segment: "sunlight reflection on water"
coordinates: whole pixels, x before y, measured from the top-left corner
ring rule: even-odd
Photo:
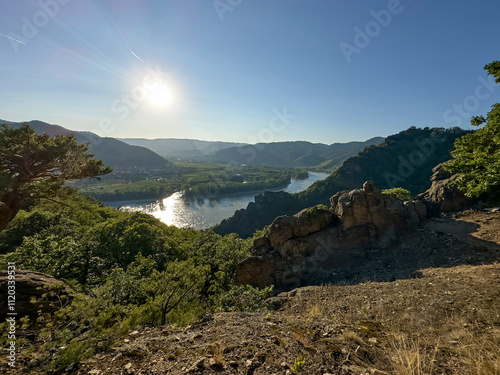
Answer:
[[[254,202],[254,197],[259,193],[247,193],[236,195],[226,196],[209,199],[209,198],[194,201],[185,199],[180,192],[177,192],[166,198],[152,202],[113,202],[107,204],[113,207],[120,207],[125,210],[149,213],[168,225],[174,225],[181,228],[188,227],[196,229],[207,229],[217,224],[224,219],[232,216],[236,210],[247,207],[249,202]],[[283,190],[290,193],[295,193],[304,190],[313,183],[318,180],[326,178],[328,174],[323,173],[309,172],[309,178],[305,180],[294,180]]]

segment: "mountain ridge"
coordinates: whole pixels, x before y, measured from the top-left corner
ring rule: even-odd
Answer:
[[[172,165],[171,162],[149,149],[141,146],[133,146],[126,143],[115,138],[107,137],[102,137],[94,133],[86,131],[74,131],[66,128],[60,125],[51,124],[38,120],[25,121],[29,123],[38,134],[45,133],[51,136],[73,134],[79,143],[89,143],[89,146],[95,158],[103,161],[105,165],[115,168],[160,168]],[[20,127],[24,122],[16,122],[0,120],[1,124],[6,124],[13,127]]]
[[[227,148],[245,145],[245,143],[217,141],[208,141],[184,138],[158,138],[154,139],[138,138],[119,138],[119,140],[131,145],[146,147],[164,157],[171,158],[182,158],[199,157],[205,155]]]
[[[343,143],[334,143],[329,145],[321,143],[314,143],[306,141],[293,141],[262,143],[258,143],[254,145],[246,145],[228,148],[216,152],[206,156],[206,160],[217,162],[236,162],[241,164],[256,165],[266,165],[296,167],[318,167],[324,170],[328,169],[332,170],[337,167],[345,160],[363,150],[366,146],[378,145],[384,141],[384,137],[374,137],[364,141],[354,141]]]

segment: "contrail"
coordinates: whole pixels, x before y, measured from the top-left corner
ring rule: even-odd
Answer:
[[[16,42],[20,43],[24,45],[28,44],[27,43],[11,37],[7,35],[0,33],[0,35],[5,37]]]
[[[135,53],[131,50],[130,51],[134,57],[135,56],[139,61],[143,62],[141,58]]]

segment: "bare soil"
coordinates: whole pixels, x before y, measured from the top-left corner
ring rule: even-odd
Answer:
[[[362,265],[335,277],[335,284],[305,287],[281,294],[270,300],[278,309],[271,313],[223,313],[208,317],[192,326],[145,328],[132,332],[108,352],[101,353],[81,365],[78,374],[108,375],[117,374],[320,374],[500,374],[500,212],[468,211],[429,220],[426,225],[410,233],[389,249],[374,251]]]

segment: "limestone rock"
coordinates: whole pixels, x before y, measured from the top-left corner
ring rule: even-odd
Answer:
[[[456,179],[456,176],[444,170],[443,164],[440,164],[433,169],[433,174],[431,177],[432,185],[427,191],[419,195],[418,199],[424,203],[427,207],[429,216],[435,216],[442,212],[452,212],[461,210],[468,206],[472,203],[472,200],[464,195],[465,194],[450,184],[451,182]]]
[[[308,235],[319,231],[329,226],[333,219],[333,215],[330,211],[313,208],[305,209],[292,216],[281,216],[274,220],[270,227],[270,232],[268,237],[271,247],[276,247],[282,244],[286,241],[292,238],[296,238]]]
[[[272,254],[266,254],[262,256],[252,256],[245,259],[239,264],[234,276],[234,283],[241,285],[249,284],[261,288],[266,286],[275,284],[275,279],[276,267],[275,260]]]
[[[330,198],[331,208],[327,210],[316,207],[305,209],[292,216],[283,216],[276,218],[269,228],[269,232],[265,237],[255,240],[251,251],[253,256],[246,259],[238,265],[234,278],[235,284],[248,284],[259,287],[273,284],[278,292],[317,282],[327,281],[336,270],[350,267],[365,261],[369,249],[387,247],[402,234],[421,223],[427,217],[426,206],[420,202],[402,202],[382,193],[373,183],[368,181],[363,185],[363,189],[339,192]]]

